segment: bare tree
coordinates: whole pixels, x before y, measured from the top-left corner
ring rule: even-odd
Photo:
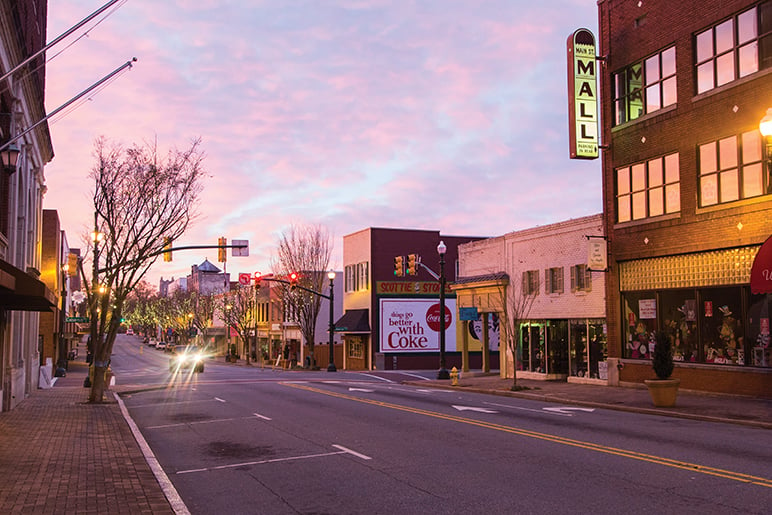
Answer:
[[[204,156],[200,148],[200,140],[193,141],[189,147],[183,150],[171,149],[166,156],[160,155],[156,142],[128,147],[110,143],[104,138],[98,138],[95,144],[96,163],[90,175],[94,182],[93,198],[95,218],[95,230],[103,236],[95,253],[97,276],[83,282],[87,285],[92,317],[100,323],[92,323],[92,337],[94,377],[89,397],[89,402],[103,402],[104,374],[108,366],[126,297],[139,283],[157,258],[165,240],[172,243],[183,234],[196,215],[196,208],[204,175],[202,164]],[[105,288],[105,293],[100,295],[96,283]]]
[[[286,276],[293,272],[299,273],[298,285],[321,294],[332,251],[332,240],[328,231],[320,226],[297,226],[293,225],[280,237],[276,260],[272,264],[273,271],[280,276]],[[306,345],[309,345],[309,354],[314,367],[314,339],[316,325],[321,303],[321,297],[300,289],[294,289],[282,284],[279,291],[289,312],[293,313]]]
[[[529,283],[530,276],[525,272],[520,280],[500,281],[497,287],[501,313],[499,323],[501,339],[506,343],[506,347],[512,356],[513,382],[510,390],[517,391],[521,389],[517,383],[519,333],[522,322],[527,319],[536,296],[538,285]]]
[[[250,354],[249,344],[251,331],[255,328],[255,295],[253,286],[240,286],[240,287],[225,294],[225,303],[217,303],[216,308],[221,315],[226,324],[226,328],[234,327],[242,343],[242,347],[246,356],[245,359],[249,364]]]
[[[212,327],[215,308],[215,300],[214,295],[204,295],[194,291],[190,293],[192,301],[191,303],[193,316],[192,324],[202,333],[203,348],[207,348],[207,335],[208,329]]]

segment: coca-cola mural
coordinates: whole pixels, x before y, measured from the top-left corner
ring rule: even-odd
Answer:
[[[439,352],[439,330],[441,326],[440,307],[438,300],[430,299],[380,299],[380,351],[384,353],[425,352]],[[445,299],[445,314],[444,319],[446,331],[446,340],[445,351],[456,351],[455,299]]]

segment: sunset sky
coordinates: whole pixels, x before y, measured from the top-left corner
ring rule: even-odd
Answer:
[[[491,236],[602,212],[600,161],[569,160],[565,40],[577,28],[585,27],[597,34],[597,6],[595,0],[479,0],[231,0],[125,0],[100,23],[90,23],[87,37],[70,38],[47,52],[46,105],[49,113],[135,56],[138,60],[133,68],[49,123],[56,157],[45,168],[47,188],[43,208],[57,210],[71,247],[84,247],[83,238],[93,221],[89,172],[94,163],[93,143],[99,135],[128,145],[157,138],[160,149],[187,147],[194,138],[202,137],[207,174],[198,221],[176,245],[216,244],[218,236],[250,240],[250,257],[228,259],[227,270],[235,281],[237,272],[267,271],[280,234],[292,224],[321,224],[334,236],[333,269],[342,269],[342,236],[369,226],[438,230],[447,235]],[[48,42],[105,4],[107,0],[57,0],[49,2]],[[160,278],[182,277],[206,258],[219,266],[216,250],[175,253],[173,263],[156,262],[147,278],[156,287]]]

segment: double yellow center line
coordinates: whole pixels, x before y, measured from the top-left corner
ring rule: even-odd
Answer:
[[[570,446],[666,466],[757,485],[772,488],[772,479],[765,478],[682,461],[602,445],[514,427],[452,415],[396,404],[359,397],[317,388],[304,384],[286,382],[282,385],[361,403],[407,412],[439,419],[471,425]]]

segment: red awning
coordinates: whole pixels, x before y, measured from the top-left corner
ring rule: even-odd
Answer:
[[[752,264],[750,282],[752,294],[759,294],[772,293],[772,236],[770,236],[760,248]]]

